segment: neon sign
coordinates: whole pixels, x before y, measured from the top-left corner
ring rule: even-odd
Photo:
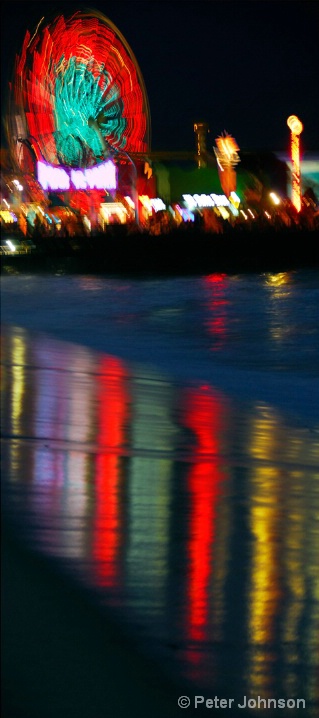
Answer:
[[[194,222],[195,218],[194,214],[187,209],[183,208],[181,208],[179,204],[176,204],[175,208],[182,218],[184,222],[188,222],[189,221]]]
[[[196,194],[192,195],[188,194],[183,194],[183,198],[189,209],[192,209],[196,207],[212,207],[216,206],[219,207],[223,206],[225,207],[230,205],[230,202],[225,195],[218,195],[214,193],[209,194],[211,195],[203,194]]]
[[[71,169],[59,167],[54,167],[48,164],[38,161],[37,166],[37,176],[40,184],[44,190],[95,189],[102,189],[109,190],[116,189],[117,185],[116,168],[112,160],[109,160],[96,166],[84,170],[78,169]]]
[[[139,199],[144,208],[150,213],[151,213],[153,208],[155,212],[166,209],[166,206],[161,198],[152,198],[152,199],[147,195],[139,195]]]

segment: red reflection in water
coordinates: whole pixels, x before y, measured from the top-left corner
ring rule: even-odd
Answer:
[[[107,453],[101,453],[97,455],[95,484],[96,502],[92,556],[96,564],[97,579],[100,585],[107,586],[115,586],[118,580],[118,558],[120,534],[121,512],[119,500],[119,449],[123,446],[125,438],[125,425],[128,414],[128,397],[126,385],[127,374],[123,361],[110,357],[105,357],[101,362],[99,369],[101,373],[98,396],[98,418],[99,432],[97,440],[101,447],[108,449]]]
[[[187,597],[187,603],[186,632],[191,641],[200,642],[204,640],[207,635],[210,617],[209,594],[209,586],[211,578],[217,502],[220,491],[220,485],[224,477],[221,469],[219,438],[224,410],[219,396],[209,388],[202,387],[198,390],[192,390],[187,393],[185,412],[185,423],[192,431],[196,438],[196,445],[193,456],[195,462],[189,473],[190,510],[189,529],[190,533],[188,545],[189,567]],[[189,652],[189,659],[193,664],[197,662],[196,654]]]
[[[227,312],[226,307],[229,303],[224,294],[227,278],[227,274],[213,274],[204,278],[204,281],[209,291],[208,308],[211,315],[207,322],[207,327],[214,337],[214,341],[213,350],[220,349],[224,344],[226,333],[226,320]]]

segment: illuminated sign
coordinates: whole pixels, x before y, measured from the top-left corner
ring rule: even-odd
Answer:
[[[232,191],[230,194],[230,200],[233,205],[234,205],[237,209],[240,203],[240,199],[236,192]]]
[[[155,198],[150,200],[150,203],[153,209],[157,212],[161,210],[165,210],[166,209],[166,205],[164,203],[161,198]]]
[[[139,199],[144,208],[150,213],[151,213],[153,208],[155,212],[166,209],[166,205],[164,203],[161,198],[149,198],[149,196],[145,195],[141,195],[140,194]]]
[[[121,223],[126,223],[126,217],[128,213],[126,209],[122,203],[118,202],[110,202],[106,203],[102,203],[100,207],[101,214],[103,219],[109,224],[110,218],[114,215],[118,217]]]
[[[102,189],[109,190],[116,189],[117,184],[116,177],[116,168],[111,159],[107,161],[88,169],[72,169],[52,166],[40,161],[37,164],[37,174],[38,180],[44,190],[95,189]]]
[[[184,222],[188,222],[189,221],[194,222],[195,218],[194,214],[187,209],[183,208],[181,208],[179,204],[176,204],[175,208],[182,218]]]
[[[229,201],[225,195],[218,195],[213,193],[209,195],[203,194],[197,194],[191,195],[187,194],[183,194],[183,198],[185,202],[190,209],[197,207],[211,207],[218,206],[216,207],[227,206],[231,205]]]

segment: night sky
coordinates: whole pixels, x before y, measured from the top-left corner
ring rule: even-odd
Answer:
[[[95,8],[105,14],[124,35],[137,59],[145,81],[151,110],[153,150],[191,150],[195,147],[193,122],[203,120],[209,123],[208,149],[212,149],[216,137],[225,129],[235,137],[241,149],[288,150],[289,132],[286,121],[289,114],[298,114],[304,125],[302,144],[305,152],[319,150],[319,1],[251,2],[179,1],[174,2],[103,0],[85,4],[61,2],[24,2],[11,0],[2,4],[1,12],[2,100],[2,116],[5,111],[5,89],[12,70],[15,53],[20,51],[26,29],[34,30],[42,15],[68,14],[84,7]]]

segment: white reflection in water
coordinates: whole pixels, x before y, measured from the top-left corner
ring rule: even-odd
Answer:
[[[68,558],[79,558],[83,559],[87,551],[86,527],[88,511],[88,498],[86,485],[89,459],[88,455],[77,451],[63,452],[58,452],[43,448],[34,448],[34,461],[33,482],[30,505],[30,510],[36,514],[41,519],[40,528],[37,533],[38,539],[44,546],[47,552]]]
[[[37,409],[35,413],[35,435],[53,438],[61,438],[80,442],[89,441],[91,432],[92,418],[92,403],[94,398],[92,378],[96,363],[90,353],[82,350],[79,354],[67,344],[62,354],[62,363],[60,359],[58,370],[49,365],[54,363],[55,356],[50,356],[50,347],[46,350],[42,342],[36,342],[33,360],[36,366],[40,365],[41,369],[38,373],[37,390]],[[42,368],[43,364],[47,368]]]
[[[129,510],[126,560],[127,582],[133,604],[141,615],[156,613],[162,615],[165,610],[167,583],[170,523],[170,496],[173,465],[172,459],[155,459],[136,455],[132,457],[129,468],[128,481],[128,496]],[[146,380],[141,378],[132,380],[131,389],[131,423],[130,434],[132,446],[137,453],[140,448],[150,451],[168,451],[174,455],[176,428],[172,420],[174,393],[171,386],[166,382],[150,378]]]
[[[173,462],[165,459],[155,461],[148,458],[134,457],[130,463],[129,486],[129,493],[128,497],[129,505],[128,532],[126,559],[126,578],[132,604],[142,617],[146,614],[159,613],[162,617],[165,610],[169,552],[170,502],[170,487]]]

